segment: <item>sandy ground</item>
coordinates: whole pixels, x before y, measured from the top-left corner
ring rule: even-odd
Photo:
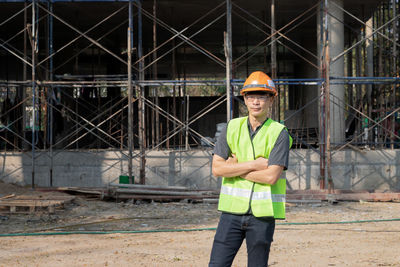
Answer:
[[[287,209],[287,220],[277,225],[270,256],[270,266],[400,266],[400,221],[389,221],[353,223],[290,225],[284,223],[305,222],[338,222],[364,220],[400,219],[400,203],[354,202],[341,202],[335,205],[323,202],[321,203],[291,205]],[[0,237],[0,266],[207,266],[215,230],[204,231],[101,234],[79,234],[65,235]],[[45,230],[56,233],[71,231],[150,230],[161,229],[195,229],[216,227],[219,215],[214,204],[194,204],[181,202],[159,203],[155,202],[121,203],[89,200],[78,197],[75,201],[51,215],[44,211],[29,215],[13,215],[0,213],[0,233],[15,233],[38,232]],[[0,196],[9,193],[13,190],[17,193],[43,194],[0,184]],[[232,266],[246,266],[246,248],[243,244]]]

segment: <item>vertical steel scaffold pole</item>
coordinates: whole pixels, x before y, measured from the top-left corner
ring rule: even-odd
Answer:
[[[156,80],[158,79],[158,75],[157,62],[155,62],[157,60],[157,25],[156,21],[157,15],[157,2],[158,1],[154,0],[153,7],[153,59],[154,62],[153,67],[153,79]],[[156,109],[155,114],[155,143],[152,145],[155,146],[160,142],[160,130],[159,113],[158,109]],[[159,106],[159,101],[158,90],[154,88],[154,93],[153,97],[155,97],[155,102],[156,106]]]
[[[331,165],[331,159],[330,136],[330,50],[330,41],[329,30],[328,7],[328,0],[325,0],[325,6],[326,14],[325,12],[326,26],[326,32],[325,63],[326,68],[325,75],[325,111],[326,109],[325,115],[326,139],[325,143],[326,149],[325,148],[326,158],[326,174],[325,179],[328,179],[328,190],[334,189],[332,188]]]
[[[28,20],[27,13],[28,11],[26,7],[27,7],[27,3],[25,1],[24,8],[24,28],[25,26],[24,35],[24,48],[23,55],[24,53],[23,73],[23,81],[27,81],[27,63],[26,65],[27,59],[27,48],[28,32],[27,28]],[[27,140],[26,135],[26,101],[23,101],[22,106],[22,135],[25,140]],[[22,99],[25,100],[26,98],[26,92],[27,88],[24,84],[22,90]],[[26,144],[24,141],[22,144],[22,148],[24,149],[26,148]]]
[[[145,98],[144,87],[141,85],[138,86],[139,92],[139,134],[140,156],[140,184],[145,184],[145,166],[146,162],[145,155],[145,150],[146,144],[145,142],[146,138],[145,133],[145,115],[144,96]],[[143,68],[144,68],[142,44],[142,0],[137,0],[138,14],[138,58],[140,59],[139,64],[139,80],[142,81],[144,80],[144,72]]]
[[[189,114],[190,110],[189,105],[190,104],[189,99],[189,95],[186,95],[186,119],[185,139],[185,148],[187,152],[189,149]]]
[[[224,40],[225,40],[225,45],[226,67],[226,81],[227,113],[227,123],[231,118],[232,120],[232,90],[231,86],[232,74],[232,19],[231,15],[232,11],[232,4],[231,0],[226,0],[226,15],[227,19],[226,23],[227,23],[226,27],[227,27]]]
[[[48,105],[48,114],[49,137],[50,162],[50,168],[49,172],[50,176],[50,187],[54,186],[53,185],[53,167],[54,163],[53,156],[53,120],[53,106],[54,100],[53,98],[54,94],[54,90],[53,86],[50,86],[50,92],[47,98],[50,105]],[[53,54],[53,16],[49,14],[48,19],[48,29],[49,41],[48,45],[49,49],[49,56]],[[53,57],[49,57],[49,80],[53,81]],[[53,13],[53,3],[54,2],[50,1],[48,3],[48,7],[52,15]]]
[[[32,16],[31,43],[32,51],[31,49],[32,63],[32,75],[31,80],[32,80],[31,84],[32,88],[32,170],[31,183],[32,189],[35,189],[35,140],[36,114],[35,110],[36,106],[36,96],[35,98],[36,90],[36,71],[35,67],[36,63],[36,49],[37,45],[36,34],[36,4],[35,0],[33,0],[32,3]]]
[[[276,27],[275,22],[275,0],[271,0],[271,77],[274,81],[277,77],[277,63],[276,44],[275,31]],[[273,118],[274,119],[279,121],[279,98],[280,96],[278,94],[278,99],[274,101],[273,110],[272,114]],[[278,90],[278,88],[275,89]]]
[[[127,34],[127,41],[128,63],[128,91],[128,150],[129,148],[128,157],[128,170],[129,182],[130,184],[134,183],[133,174],[132,176],[133,170],[132,164],[133,152],[133,104],[132,100],[133,96],[132,79],[132,56],[133,36],[133,32],[132,9],[132,0],[129,0],[129,24]]]
[[[394,20],[392,24],[393,30],[392,28],[393,40],[393,66],[392,75],[393,77],[397,77],[397,41],[396,37],[397,29],[397,20]],[[390,141],[392,150],[394,149],[395,135],[394,137],[393,132],[395,132],[395,120],[396,116],[394,114],[391,123],[391,129],[392,131]],[[393,110],[396,108],[396,84],[393,84],[392,93],[392,100],[393,102],[391,106]],[[394,19],[396,16],[397,2],[396,0],[392,0],[392,6],[393,13],[392,15]]]
[[[325,50],[327,46],[327,14],[326,5],[321,1],[319,22],[320,28],[320,42],[321,44],[320,49],[321,53],[320,56],[320,60],[321,76],[325,81],[322,85],[321,84],[320,96],[321,94],[320,103],[320,133],[319,137],[320,157],[320,189],[325,189],[325,150],[326,146],[325,133],[326,128],[325,115],[325,95],[326,97],[325,91],[326,81],[325,79],[326,75],[326,59],[325,61],[326,54]]]

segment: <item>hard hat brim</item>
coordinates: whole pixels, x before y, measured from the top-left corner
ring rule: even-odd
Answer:
[[[262,92],[266,92],[270,93],[275,96],[277,95],[277,94],[276,90],[272,90],[264,87],[254,87],[252,88],[245,88],[240,91],[240,94],[243,95],[247,92],[258,92],[256,91]]]

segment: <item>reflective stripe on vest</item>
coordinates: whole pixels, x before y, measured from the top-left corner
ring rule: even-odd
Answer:
[[[270,192],[266,192],[262,191],[264,192],[253,192],[252,196],[252,200],[258,200],[269,199],[273,201],[271,202],[285,202],[286,196],[285,198],[285,194],[271,194]],[[240,197],[250,198],[251,194],[252,191],[248,189],[236,188],[225,186],[221,186],[221,190],[220,193],[223,194]]]
[[[285,195],[283,194],[273,194],[266,192],[254,192],[251,199],[256,200],[271,199],[273,203],[274,202],[285,202]]]
[[[233,188],[234,187],[223,186],[222,184],[220,194],[224,194],[228,195],[241,197],[250,198],[251,194],[251,189]]]
[[[222,183],[218,209],[222,211],[237,214],[244,214],[248,212],[250,208],[254,216],[259,217],[273,217],[277,219],[285,219],[286,181],[286,176],[284,171],[276,184],[272,185],[251,182],[240,177],[224,177]],[[265,122],[251,141],[247,122],[247,117],[230,120],[227,129],[227,142],[230,148],[232,154],[235,154],[239,162],[245,162],[254,160],[259,157],[269,158],[269,155],[275,144],[275,143],[285,126],[270,119]],[[293,142],[290,136],[290,145]]]

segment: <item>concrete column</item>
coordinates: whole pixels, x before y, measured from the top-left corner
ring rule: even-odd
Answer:
[[[373,39],[372,35],[373,29],[372,30],[373,24],[373,18],[371,17],[366,23],[365,35],[366,37],[370,36],[371,37],[366,40],[365,46],[366,45],[366,73],[368,77],[372,77],[374,76],[373,71],[373,62],[374,64],[373,57]],[[368,98],[370,102],[370,100],[372,91],[372,86],[370,83],[367,87]]]
[[[340,143],[345,141],[345,125],[344,108],[345,96],[344,85],[330,85],[330,90],[331,94],[330,99],[330,123],[331,143]],[[344,23],[343,25],[344,18],[343,11],[336,6],[343,7],[343,0],[330,0],[328,3],[328,25],[329,43],[330,59],[334,58],[342,52],[344,51]],[[342,56],[330,64],[330,77],[344,77],[344,57]]]
[[[371,17],[366,23],[365,31],[365,35],[366,37],[370,36],[370,38],[366,39],[365,45],[366,47],[366,74],[369,78],[374,76],[373,65],[374,63],[373,38],[372,34],[373,30],[373,17]],[[368,110],[368,115],[371,116],[372,102],[371,104],[372,88],[373,90],[372,84],[368,84],[367,86],[366,84],[367,93],[366,91],[367,96]],[[363,119],[362,129],[364,132],[363,141],[368,142],[369,137],[369,133],[367,128],[368,124],[363,121],[366,119]]]
[[[309,104],[303,111],[303,123],[304,127],[309,128],[318,128],[318,101],[315,101],[315,99],[319,94],[320,87],[312,85],[298,85],[302,92],[301,96],[301,106],[305,106],[305,105]],[[299,77],[310,78],[320,77],[318,71],[315,67],[308,63],[304,63],[298,73],[300,74]],[[316,51],[317,49],[315,39],[306,39],[302,41],[301,45],[310,49],[310,51]],[[315,60],[315,64],[318,64],[317,60]],[[314,100],[312,104],[309,103]]]

